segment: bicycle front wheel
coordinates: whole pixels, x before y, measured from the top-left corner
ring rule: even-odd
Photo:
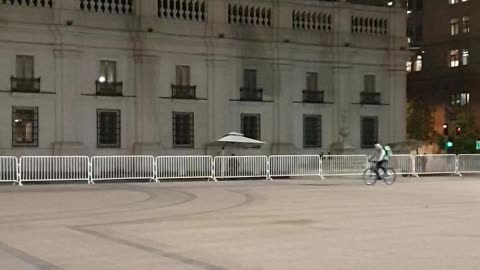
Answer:
[[[392,168],[388,168],[386,171],[386,174],[384,176],[384,182],[388,185],[392,185],[396,180],[396,173]]]
[[[373,169],[369,168],[370,169],[366,169],[363,174],[363,180],[366,185],[373,185],[375,184],[377,180],[377,176]]]

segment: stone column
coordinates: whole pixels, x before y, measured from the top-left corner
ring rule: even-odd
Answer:
[[[292,99],[291,95],[292,91],[301,91],[298,89],[293,89],[292,83],[294,80],[292,75],[293,67],[291,63],[285,62],[281,62],[273,64],[273,88],[273,98],[274,102],[273,115],[273,131],[272,154],[292,154],[294,150],[292,124]]]
[[[78,98],[80,94],[78,87],[80,84],[79,69],[81,58],[81,52],[74,49],[60,48],[62,49],[54,49],[56,85],[55,89],[56,95],[55,132],[56,141],[54,143],[54,155],[78,155],[85,154],[85,146],[78,136],[79,132],[78,121],[75,116],[80,115],[78,112]]]
[[[135,119],[136,127],[136,141],[134,149],[135,154],[146,154],[157,155],[163,147],[161,144],[160,139],[159,128],[156,115],[156,106],[158,97],[157,93],[157,79],[160,72],[159,68],[160,64],[160,58],[154,55],[134,54],[135,76],[136,110]]]

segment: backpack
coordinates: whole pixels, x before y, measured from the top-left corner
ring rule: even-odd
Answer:
[[[388,146],[384,146],[383,149],[385,152],[386,157],[388,158],[392,156],[393,154],[393,153],[392,149]]]

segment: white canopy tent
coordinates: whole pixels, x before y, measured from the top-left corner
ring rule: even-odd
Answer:
[[[239,133],[235,132],[230,132],[223,137],[218,140],[217,141],[218,144],[222,145],[222,156],[224,155],[224,151],[226,146],[230,144],[233,145],[237,145],[242,147],[249,148],[265,144],[265,142],[245,137],[244,134]]]

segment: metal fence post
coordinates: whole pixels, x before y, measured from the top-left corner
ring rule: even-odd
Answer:
[[[154,157],[153,160],[153,182],[154,180],[156,184],[157,183],[159,182],[158,177],[158,167],[157,158]]]
[[[417,175],[416,162],[416,155],[412,155],[412,166],[413,176],[417,177],[418,179],[419,177],[418,173]]]
[[[460,156],[462,155],[456,155],[455,162],[455,167],[456,175],[461,176],[463,175],[461,174],[459,165],[460,161]]]
[[[265,156],[266,160],[266,180],[268,180],[273,181],[273,180],[270,176],[270,162],[269,157]]]
[[[93,174],[92,170],[93,172],[92,160],[90,157],[88,160],[88,184],[94,184],[93,180],[92,179]]]
[[[21,181],[21,164],[18,158],[15,158],[16,162],[17,176],[16,174],[17,180],[17,182],[19,186],[23,186],[23,183]]]

